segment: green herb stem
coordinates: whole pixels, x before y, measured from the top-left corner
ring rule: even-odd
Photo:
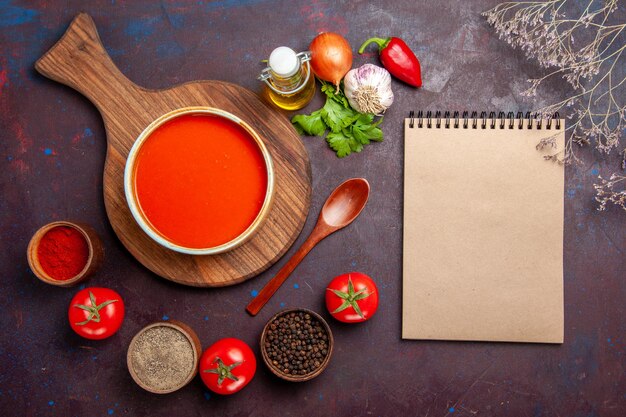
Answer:
[[[342,91],[336,92],[334,85],[322,81],[322,91],[326,96],[326,101],[323,107],[307,115],[302,114],[296,115],[291,119],[293,125],[300,134],[310,136],[324,136],[328,132],[325,138],[330,147],[334,150],[340,159],[354,152],[361,152],[364,146],[373,141],[383,141],[383,132],[378,126],[383,121],[381,117],[375,122],[375,115],[360,113],[352,108]]]

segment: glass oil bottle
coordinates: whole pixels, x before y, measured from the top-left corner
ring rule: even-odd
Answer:
[[[315,79],[310,66],[310,62],[311,56],[310,52],[305,52],[297,53],[290,48],[282,46],[273,50],[268,60],[268,67],[264,69],[257,78],[265,83],[264,90],[264,95],[267,100],[282,109],[291,111],[300,109],[306,106],[312,99],[315,93]]]

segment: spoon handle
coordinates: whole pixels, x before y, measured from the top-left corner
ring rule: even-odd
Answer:
[[[325,235],[319,232],[317,228],[316,228],[298,250],[270,281],[266,284],[254,299],[250,302],[246,308],[246,310],[250,315],[255,316],[269,300],[286,280],[302,260],[310,251]]]

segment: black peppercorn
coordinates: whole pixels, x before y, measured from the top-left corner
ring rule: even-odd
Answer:
[[[312,373],[320,367],[328,354],[327,344],[328,336],[325,329],[319,321],[310,314],[303,312],[289,312],[276,318],[267,326],[265,342],[263,347],[269,359],[269,363],[280,372],[289,375],[306,375]]]

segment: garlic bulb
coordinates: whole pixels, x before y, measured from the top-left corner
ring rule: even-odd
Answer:
[[[378,114],[384,113],[387,108],[393,103],[394,96],[391,87],[391,78],[390,74],[386,69],[370,64],[366,64],[358,68],[350,70],[346,75],[344,79],[344,93],[353,109],[361,113]]]

